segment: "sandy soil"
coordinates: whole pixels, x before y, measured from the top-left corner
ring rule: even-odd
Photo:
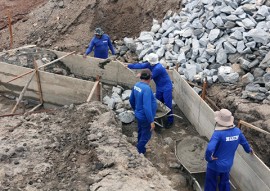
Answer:
[[[77,180],[85,180],[81,185],[85,185],[88,180],[81,176],[77,175],[77,171],[67,174],[67,169],[71,164],[65,164],[62,162],[67,160],[65,156],[65,152],[71,152],[70,149],[79,150],[82,148],[75,146],[80,142],[86,142],[84,133],[89,134],[89,132],[85,132],[88,121],[93,121],[98,118],[95,113],[101,116],[102,113],[109,110],[100,104],[94,104],[94,108],[85,108],[86,106],[81,106],[84,110],[77,112],[73,106],[66,106],[67,109],[34,114],[0,118],[1,127],[0,125],[1,135],[0,140],[5,141],[0,146],[0,157],[4,157],[2,162],[0,162],[3,168],[0,168],[0,173],[12,173],[13,180],[7,179],[3,181],[4,188],[11,188],[24,187],[29,181],[34,184],[29,186],[39,189],[46,184],[48,189],[57,188],[61,188],[56,186],[60,179],[54,181],[50,177],[55,177],[55,174],[64,174],[63,178],[68,180],[71,177],[75,176]],[[180,141],[187,136],[198,136],[198,134],[179,109],[176,106],[173,111],[178,115],[183,117],[183,119],[175,119],[175,125],[169,130],[157,127],[147,147],[147,152],[146,157],[157,170],[171,181],[172,188],[179,191],[191,191],[188,180],[189,176],[182,168],[175,156],[175,142]],[[136,147],[137,138],[133,136],[137,133],[137,123],[127,124],[121,124],[118,122],[116,126],[122,129],[123,134],[127,136],[127,139],[136,155]],[[8,94],[0,94],[0,106],[1,110],[0,114],[9,114],[16,101]],[[17,153],[13,156],[13,152],[20,143],[27,143],[27,149],[22,153]],[[60,138],[61,136],[71,136],[71,134],[75,136],[71,138],[75,143],[71,145]],[[31,177],[22,180],[19,178],[22,174],[20,169],[25,169],[24,171]],[[61,144],[68,144],[60,150],[49,145],[58,145]],[[87,153],[93,154],[97,151],[87,147]],[[71,185],[67,183],[63,183],[61,189],[68,185],[75,188],[77,184]],[[104,157],[101,153],[95,155],[96,159]],[[38,157],[35,156],[40,152],[45,152],[45,154]],[[77,165],[84,165],[83,161],[76,161]],[[98,173],[90,170],[95,167],[91,167],[87,173]],[[37,172],[30,169],[37,168],[42,172]],[[19,108],[16,113],[23,112],[22,108]],[[32,137],[36,137],[34,142],[35,147],[32,142]],[[200,155],[203,155],[204,150],[200,150]],[[47,167],[49,172],[43,172]],[[45,173],[45,178],[39,177]],[[31,160],[32,166],[27,165]],[[10,170],[15,167],[16,173],[12,170]],[[39,164],[40,162],[41,166],[33,167]],[[111,121],[115,119],[112,115]],[[56,152],[58,157],[54,158]],[[10,136],[8,140],[4,138]],[[48,138],[50,137],[60,137],[58,138]],[[38,150],[33,148],[38,146]],[[71,157],[70,160],[76,160]],[[60,166],[59,168],[51,166]],[[78,156],[71,155],[76,158]],[[48,158],[52,159],[48,162]],[[66,169],[62,166],[66,165]],[[83,188],[78,190],[84,190]]]
[[[84,52],[86,47],[93,35],[94,28],[98,26],[103,28],[106,33],[108,33],[113,40],[120,39],[127,37],[138,36],[141,31],[150,29],[153,18],[161,20],[168,9],[177,10],[180,6],[180,1],[178,0],[161,1],[155,0],[141,0],[137,1],[129,0],[102,0],[98,1],[94,0],[82,0],[78,1],[72,0],[63,0],[42,1],[40,0],[42,7],[34,10],[29,14],[27,15],[27,19],[22,20],[13,25],[14,41],[14,48],[26,44],[36,44],[39,46],[50,48],[56,48],[60,50]],[[0,40],[1,43],[0,50],[9,48],[9,32],[7,27],[1,31]],[[19,10],[20,4],[18,4],[14,11]],[[29,2],[25,0],[23,0],[19,2]],[[28,11],[32,10],[29,7]]]
[[[38,6],[42,5],[47,0],[27,0],[29,1],[21,0],[12,1],[8,0],[1,0],[0,5],[0,30],[8,26],[8,21],[7,17],[11,16],[12,24],[13,24],[20,20],[26,21],[28,18],[27,14],[32,10]]]
[[[139,155],[135,147],[128,143],[126,137],[122,134],[120,121],[116,118],[114,114],[108,107],[103,105],[99,102],[91,102],[93,103],[74,106],[70,106],[50,112],[0,118],[0,138],[1,142],[0,147],[0,190],[92,190],[121,190],[140,191],[147,190],[152,191],[173,190],[168,179],[161,175],[143,155]]]

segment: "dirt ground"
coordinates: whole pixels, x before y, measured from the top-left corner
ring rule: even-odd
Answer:
[[[104,158],[104,152],[99,152],[97,148],[101,147],[103,141],[108,138],[100,138],[98,142],[92,143],[90,140],[93,132],[98,135],[101,133],[111,139],[121,139],[121,133],[126,136],[127,141],[132,144],[122,143],[127,147],[133,151],[128,152],[134,156],[138,155],[135,145],[137,140],[134,136],[137,131],[137,126],[136,122],[129,124],[122,124],[115,118],[114,114],[110,114],[110,118],[103,116],[111,110],[97,101],[89,105],[87,104],[76,106],[67,106],[44,113],[43,112],[34,114],[0,118],[0,128],[1,132],[0,139],[3,143],[0,147],[0,158],[1,164],[0,173],[1,185],[0,190],[18,189],[19,188],[25,190],[31,189],[36,190],[58,190],[65,189],[90,190],[92,184],[98,183],[100,178],[94,177],[100,174],[105,169],[110,168],[119,173],[119,168],[118,170],[113,167],[103,167],[104,163],[100,161]],[[153,135],[151,140],[147,147],[146,158],[152,163],[147,165],[149,168],[154,167],[164,176],[170,180],[172,188],[179,191],[191,191],[188,180],[189,176],[182,168],[175,156],[175,141],[180,141],[188,136],[198,137],[197,132],[183,115],[179,109],[175,107],[175,113],[184,118],[182,119],[175,119],[175,124],[171,129],[157,128]],[[9,113],[15,103],[12,96],[8,94],[1,94],[0,99],[1,114],[5,114]],[[103,130],[105,126],[102,121],[106,118],[108,124],[116,126],[108,129],[106,134]],[[140,162],[130,162],[140,171]],[[119,158],[119,160],[125,160],[125,158],[117,155],[112,158]],[[106,152],[117,152],[111,150],[106,146]],[[120,146],[115,148],[121,152],[123,146]],[[113,128],[118,128],[119,133],[114,132]],[[97,121],[97,126],[94,126],[90,129],[91,124],[95,124]],[[20,109],[15,113],[21,113]],[[117,161],[113,164],[117,167]],[[158,187],[158,183],[154,183]],[[157,188],[153,190],[161,190]],[[149,179],[147,184],[150,184]]]
[[[12,24],[13,24],[20,20],[27,20],[28,16],[26,15],[32,10],[38,6],[42,5],[47,0],[27,0],[29,1],[21,0],[12,1],[8,0],[2,0],[0,3],[0,30],[8,26],[8,21],[7,17],[11,16],[12,18]]]
[[[161,1],[155,0],[140,0],[136,1],[130,0],[102,0],[96,1],[82,0],[78,1],[72,0],[56,0],[46,1],[38,0],[32,5],[36,5],[40,2],[39,8],[34,9],[33,11],[15,24],[13,26],[14,47],[18,47],[27,44],[35,44],[41,47],[54,48],[67,51],[76,51],[83,53],[93,35],[93,30],[97,27],[102,27],[106,33],[108,33],[113,40],[121,39],[127,36],[132,37],[138,36],[141,31],[150,29],[153,18],[158,19],[162,19],[164,15],[169,9],[176,10],[180,7],[180,0]],[[33,6],[26,6],[33,1],[20,0],[21,4],[13,3],[12,9],[13,15],[19,14],[15,12],[30,12]],[[1,31],[0,40],[0,51],[4,49],[9,49],[9,33],[8,26]],[[4,9],[12,3],[6,0],[2,0],[0,7]],[[0,11],[3,15],[4,16],[5,11]]]
[[[110,109],[99,102],[93,102],[89,104],[84,104],[76,106],[72,105],[48,112],[0,118],[0,128],[1,132],[0,137],[1,142],[0,149],[0,190],[81,190],[79,191],[88,190],[92,191],[97,190],[122,190],[139,191],[147,190],[151,191],[156,190],[173,190],[168,179],[164,178],[143,155],[139,155],[135,147],[128,143],[125,136],[122,134],[121,123]]]
[[[189,176],[185,169],[183,169],[178,160],[176,156],[177,151],[179,156],[181,155],[182,159],[188,163],[196,161],[205,162],[200,159],[190,159],[186,153],[181,153],[175,148],[176,142],[179,142],[188,137],[198,137],[191,145],[196,145],[200,143],[199,139],[199,135],[195,129],[189,122],[177,106],[174,106],[174,113],[182,117],[182,119],[176,118],[173,127],[169,129],[161,128],[157,125],[154,133],[153,131],[152,137],[147,147],[147,152],[146,156],[160,172],[171,180],[173,185],[176,190],[182,191],[186,191],[191,190],[188,180]],[[135,132],[136,135],[137,129],[137,123],[133,122],[132,124],[124,124],[122,128],[123,129],[123,133],[129,137],[129,140],[135,147],[137,139],[133,137]],[[204,155],[204,149],[196,150],[199,152],[186,152],[191,154],[190,156],[196,157]],[[187,148],[188,145],[182,144],[182,148]],[[194,164],[195,168],[201,166],[201,164],[198,165]]]

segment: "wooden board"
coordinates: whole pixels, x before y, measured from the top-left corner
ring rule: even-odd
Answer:
[[[40,78],[43,95],[44,102],[51,104],[62,105],[68,105],[74,103],[82,103],[86,101],[94,85],[94,82],[78,79],[46,72],[40,70]],[[4,83],[9,80],[16,76],[31,70],[31,69],[26,68],[10,64],[0,62],[0,75],[1,87],[2,91],[10,91],[18,95],[19,95],[27,81],[30,75],[27,75],[10,83]],[[34,99],[39,99],[38,90],[36,79],[33,79],[30,84],[26,92],[25,93],[25,97],[36,98]],[[96,100],[98,99],[95,91],[92,100]]]

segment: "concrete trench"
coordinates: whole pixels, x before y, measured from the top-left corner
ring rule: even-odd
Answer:
[[[48,104],[59,105],[67,105],[85,102],[89,97],[91,91],[93,95],[91,101],[98,100],[102,94],[98,89],[92,90],[95,85],[94,82],[58,75],[42,71],[40,71],[40,76],[44,102]],[[214,128],[213,111],[190,87],[180,76],[176,71],[170,71],[170,75],[175,85],[173,94],[175,102],[187,119],[200,135],[208,138],[209,140]],[[83,59],[81,55],[71,55],[62,59],[62,61],[70,70],[75,76],[79,76],[83,78],[93,78],[100,77],[100,82],[111,85],[119,85],[131,88],[137,80],[135,76],[127,70],[120,64],[116,61],[112,61],[108,64],[104,66],[104,69],[100,68],[99,64],[102,60],[94,58]],[[249,191],[258,190],[270,191],[270,172],[268,167],[261,162],[259,158],[246,156],[241,147],[239,148],[236,155],[234,166],[231,172],[231,175],[233,179],[237,180],[237,190],[245,190]],[[28,80],[27,77],[23,77],[13,82],[12,85],[4,83],[16,76],[30,71],[32,69],[0,62],[0,79],[1,83],[0,90],[9,91],[19,95],[23,87]],[[24,96],[38,99],[37,81],[33,79],[29,86],[28,90]],[[58,51],[51,51],[56,54],[58,58],[68,54]],[[240,181],[238,177],[242,176]],[[155,89],[154,88],[154,84],[150,85]],[[199,175],[199,180],[201,175]]]

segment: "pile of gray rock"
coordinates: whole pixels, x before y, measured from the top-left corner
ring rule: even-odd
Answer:
[[[224,83],[241,83],[246,87],[242,97],[249,97],[258,100],[263,100],[269,97],[270,84],[269,80],[270,70],[269,54],[270,46],[270,10],[265,1],[247,0],[186,0],[182,2],[183,7],[180,13],[175,13],[168,11],[161,24],[156,20],[153,21],[151,31],[143,31],[138,38],[124,38],[124,47],[120,48],[120,54],[124,54],[127,50],[137,54],[139,60],[145,61],[149,53],[154,52],[158,54],[161,63],[166,67],[174,68],[178,66],[178,72],[186,79],[190,81],[201,82],[206,78],[209,83],[213,83],[217,81]],[[220,67],[230,67],[230,70]]]
[[[112,94],[111,96],[107,95],[103,98],[103,103],[109,107],[110,109],[114,110],[118,118],[124,123],[131,123],[135,118],[134,113],[129,102],[129,98],[131,94],[131,90],[124,90],[124,88],[118,85],[112,88]]]

